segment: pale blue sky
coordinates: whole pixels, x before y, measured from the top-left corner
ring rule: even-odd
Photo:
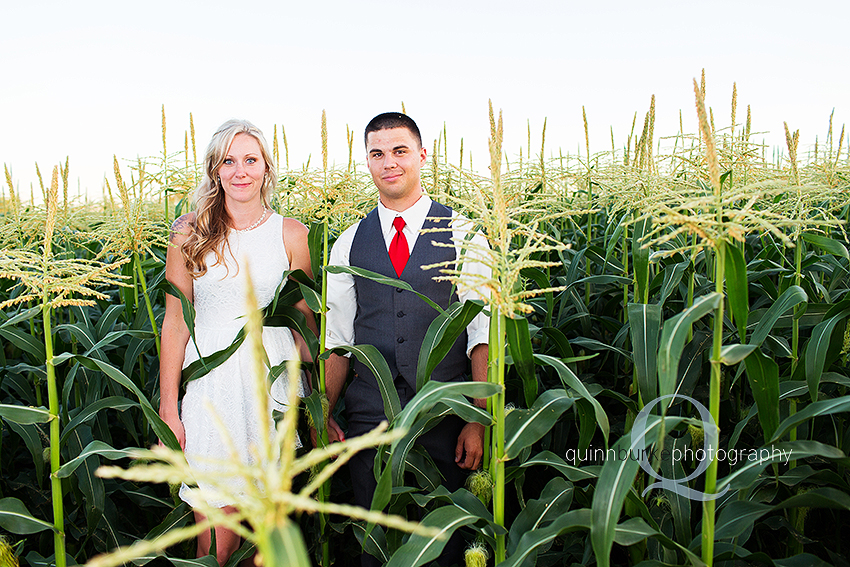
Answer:
[[[708,103],[713,107],[718,127],[728,124],[733,81],[738,83],[739,121],[752,104],[755,131],[768,131],[767,143],[782,144],[782,121],[800,130],[803,146],[824,138],[833,107],[837,129],[850,117],[850,75],[846,71],[850,1],[831,1],[583,2],[450,1],[375,3],[334,1],[312,2],[99,2],[82,0],[78,2],[15,3],[5,7],[0,41],[4,75],[0,88],[0,161],[12,167],[15,182],[28,194],[37,160],[43,172],[69,154],[73,181],[99,194],[103,176],[111,171],[112,153],[123,159],[160,152],[160,105],[166,104],[169,148],[181,148],[190,110],[194,115],[199,147],[203,148],[215,127],[230,117],[247,117],[271,136],[274,123],[286,125],[292,165],[300,166],[311,153],[315,164],[320,152],[319,125],[323,108],[328,114],[332,159],[346,162],[345,124],[355,130],[355,157],[362,160],[361,132],[366,122],[378,112],[400,109],[401,100],[420,126],[428,148],[445,121],[448,127],[450,158],[456,162],[460,136],[477,166],[485,166],[488,99],[504,111],[508,153],[525,145],[529,119],[536,152],[544,117],[548,117],[547,150],[573,152],[584,143],[581,109],[587,107],[593,149],[609,149],[611,125],[618,146],[624,146],[636,110],[639,129],[653,93],[657,100],[656,135],[675,134],[682,108],[686,130],[695,131],[692,79],[706,68]]]

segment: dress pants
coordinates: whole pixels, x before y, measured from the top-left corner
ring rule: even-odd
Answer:
[[[451,414],[442,419],[437,425],[417,439],[416,443],[424,448],[434,461],[443,477],[443,484],[451,493],[463,486],[469,471],[461,469],[455,461],[455,452],[458,436],[466,423],[458,417]],[[369,510],[377,483],[374,472],[375,449],[359,451],[348,463],[351,476],[355,503]],[[441,566],[462,565],[463,539],[456,532],[448,541],[438,562]],[[409,386],[403,379],[396,379],[395,383],[403,407],[413,396]],[[361,435],[373,428],[376,424],[358,423],[349,423],[349,437]],[[362,567],[377,567],[382,563],[376,558],[364,552],[361,557]]]

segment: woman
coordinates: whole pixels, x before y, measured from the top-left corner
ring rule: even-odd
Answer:
[[[248,121],[232,120],[222,125],[211,139],[204,161],[204,177],[196,192],[196,211],[182,216],[173,223],[166,263],[166,278],[194,302],[196,346],[191,344],[189,330],[184,322],[180,300],[168,294],[162,330],[162,354],[160,364],[160,416],[174,431],[192,469],[211,470],[208,459],[229,460],[229,443],[223,442],[217,423],[226,424],[228,435],[243,461],[249,462],[250,446],[257,442],[260,426],[272,427],[271,416],[258,417],[253,392],[253,362],[247,341],[221,365],[202,377],[187,384],[180,412],[178,406],[182,369],[198,358],[198,349],[204,357],[230,345],[245,321],[246,273],[249,269],[259,305],[270,303],[286,269],[301,269],[311,274],[306,227],[295,219],[285,218],[269,210],[268,199],[276,184],[274,164],[262,133]],[[304,340],[284,327],[266,327],[263,331],[263,343],[272,366],[291,358],[298,347],[302,359],[310,359]],[[220,527],[215,532],[217,559],[223,565],[240,544],[239,535]],[[286,400],[286,377],[277,380],[271,387],[272,409],[284,409],[274,402]],[[209,554],[211,535],[207,532],[198,537],[198,557]],[[303,312],[315,333],[315,319],[303,300],[295,306]],[[183,485],[179,496],[191,504],[188,488]],[[209,502],[214,506],[232,509],[233,502]],[[210,403],[219,421],[210,416]],[[205,518],[196,510],[196,522]]]

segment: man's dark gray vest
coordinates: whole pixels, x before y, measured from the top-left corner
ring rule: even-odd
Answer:
[[[384,357],[397,384],[402,380],[407,383],[410,392],[416,392],[416,369],[420,349],[428,327],[438,313],[413,293],[355,276],[354,280],[357,299],[357,309],[354,322],[355,344],[370,344],[375,346]],[[434,281],[433,277],[440,275],[438,269],[422,270],[420,266],[456,260],[455,247],[433,246],[433,241],[451,244],[451,230],[420,234],[400,279],[410,284],[412,288],[427,296],[444,309],[458,299],[450,282]],[[376,208],[360,222],[354,237],[350,254],[350,265],[363,268],[393,278],[397,277],[388,254]],[[384,418],[383,402],[374,376],[365,364],[355,359],[353,366],[356,376],[346,392],[346,409],[351,421],[377,423]],[[469,366],[466,354],[467,336],[465,331],[432,374],[430,380],[445,381],[462,380]],[[447,227],[453,211],[433,201],[423,228]]]

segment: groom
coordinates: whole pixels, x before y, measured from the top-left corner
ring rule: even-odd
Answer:
[[[379,204],[363,219],[341,234],[331,252],[329,265],[355,266],[405,281],[445,309],[453,302],[481,297],[470,291],[455,294],[451,282],[433,281],[439,269],[421,270],[421,266],[457,260],[458,249],[452,245],[452,230],[420,234],[420,229],[447,226],[454,211],[431,200],[422,190],[420,171],[427,157],[415,121],[400,113],[384,113],[373,118],[365,129],[367,163],[379,196]],[[328,274],[327,349],[343,345],[370,344],[378,348],[388,364],[403,408],[415,395],[417,358],[427,330],[438,313],[413,293],[346,274]],[[468,471],[481,467],[484,427],[477,423],[466,423],[456,416],[449,416],[417,440],[435,462],[445,480],[444,485],[451,492],[462,486]],[[487,381],[487,317],[479,313],[429,377],[431,381],[463,381],[471,369],[472,380]],[[348,437],[365,434],[385,419],[383,403],[375,377],[363,362],[353,360],[354,376],[345,393],[345,408],[349,424]],[[357,504],[369,509],[376,485],[373,469],[375,451],[358,452],[349,463]],[[349,372],[349,358],[332,354],[326,364],[327,393],[332,411],[342,391]],[[461,544],[458,538],[451,539],[440,561],[460,562]],[[483,264],[464,262],[464,273],[490,274]],[[341,438],[341,432],[332,419],[328,429],[332,441]],[[363,553],[363,565],[373,565],[376,559]],[[484,407],[484,400],[476,400],[477,405]],[[432,245],[435,241],[449,246]]]

